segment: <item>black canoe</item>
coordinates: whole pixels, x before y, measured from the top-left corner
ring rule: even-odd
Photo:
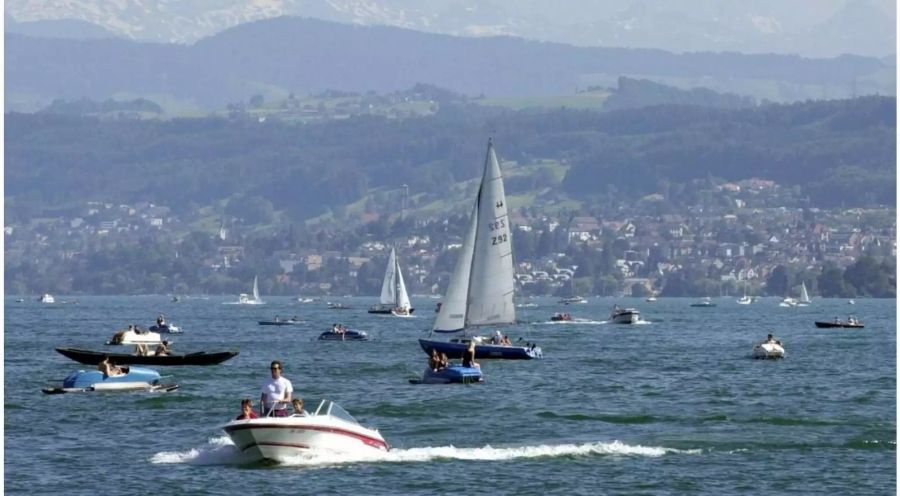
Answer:
[[[847,322],[842,321],[836,322],[816,321],[815,324],[817,328],[864,328],[864,324],[860,323],[855,324]]]
[[[165,356],[140,356],[122,353],[112,353],[70,348],[56,348],[56,351],[69,358],[83,364],[96,365],[105,357],[109,357],[110,361],[117,365],[149,365],[166,366],[189,365],[213,365],[221,363],[239,354],[237,351],[204,352],[204,351],[186,354],[176,354]]]
[[[258,321],[258,325],[263,326],[280,326],[299,325],[303,323],[303,321],[295,320],[286,320],[284,321]]]

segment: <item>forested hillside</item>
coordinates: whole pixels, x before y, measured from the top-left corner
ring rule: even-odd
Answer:
[[[517,111],[467,104],[443,106],[432,116],[401,119],[361,117],[317,123],[289,124],[271,120],[210,118],[159,120],[113,119],[47,114],[6,114],[6,209],[8,221],[93,200],[127,203],[150,201],[183,210],[241,196],[261,196],[296,220],[311,218],[331,208],[357,201],[370,189],[408,184],[411,191],[439,199],[446,196],[449,184],[477,177],[487,136],[493,136],[502,159],[526,163],[545,158],[569,165],[561,188],[573,198],[592,199],[616,191],[621,200],[675,188],[692,180],[712,177],[730,180],[758,177],[801,188],[818,207],[894,204],[896,127],[895,98],[866,97],[849,100],[812,102],[731,110],[684,106],[662,106],[607,112],[565,110]],[[521,191],[539,185],[516,184]]]

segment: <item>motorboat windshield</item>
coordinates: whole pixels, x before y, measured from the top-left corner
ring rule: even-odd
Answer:
[[[315,416],[330,416],[351,423],[359,425],[359,422],[350,414],[339,405],[329,400],[322,400],[318,407],[312,415]]]

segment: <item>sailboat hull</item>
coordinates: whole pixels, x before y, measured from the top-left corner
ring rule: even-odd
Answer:
[[[380,314],[391,315],[395,307],[393,305],[377,304],[369,308],[368,313],[373,314]],[[410,307],[409,311],[409,315],[413,313],[415,309]]]
[[[484,344],[477,344],[475,347],[475,359],[521,359],[525,360],[538,358],[542,357],[540,348],[534,348],[519,346],[508,346]],[[468,347],[468,343],[462,342],[453,342],[419,339],[420,347],[430,356],[433,350],[446,354],[449,359],[461,359],[464,353]]]

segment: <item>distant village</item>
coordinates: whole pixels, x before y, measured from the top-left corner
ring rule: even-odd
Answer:
[[[601,213],[571,211],[555,216],[541,215],[541,204],[511,209],[517,289],[521,295],[566,295],[570,293],[637,296],[664,293],[666,282],[675,273],[715,283],[703,292],[767,294],[765,282],[779,265],[815,276],[826,266],[845,268],[863,256],[896,257],[896,215],[893,207],[822,210],[800,206],[775,206],[797,203],[796,193],[767,180],[753,179],[716,185],[702,203],[677,212],[666,211],[663,194],[651,195]],[[188,239],[205,241],[191,250],[189,270],[195,272],[190,280],[201,281],[214,274],[228,275],[245,287],[259,273],[262,293],[296,295],[361,294],[375,296],[390,248],[395,246],[410,291],[416,294],[442,294],[455,262],[454,251],[461,246],[465,220],[460,212],[454,224],[447,218],[410,217],[401,224],[404,229],[371,229],[373,223],[389,223],[377,213],[368,212],[342,231],[323,227],[308,230],[294,241],[284,243],[282,231],[259,233],[256,226],[246,225],[239,219],[221,217],[212,225],[208,217],[182,218],[169,206],[144,202],[129,205],[87,201],[73,213],[41,217],[26,223],[12,223],[4,226],[6,266],[20,268],[7,273],[7,293],[44,291],[24,280],[29,271],[53,270],[83,260],[116,246],[142,246],[152,240],[166,240],[175,258],[189,256],[178,248]],[[196,287],[173,274],[157,274],[163,280],[149,291],[206,293],[230,291],[232,287]],[[56,291],[84,291],[89,288],[65,287],[72,282],[59,281]]]

